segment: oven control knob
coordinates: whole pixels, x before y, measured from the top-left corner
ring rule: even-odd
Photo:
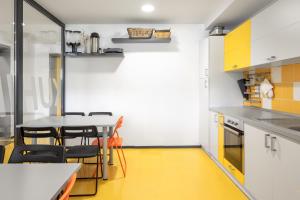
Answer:
[[[234,123],[235,126],[239,125],[237,124],[239,123]]]

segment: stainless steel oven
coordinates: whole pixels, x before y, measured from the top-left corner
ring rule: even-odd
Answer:
[[[225,116],[224,121],[224,158],[229,162],[242,173],[244,174],[244,125],[242,120],[236,119],[231,117]]]

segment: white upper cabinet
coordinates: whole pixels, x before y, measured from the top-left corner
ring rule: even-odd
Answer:
[[[274,3],[251,19],[252,23],[252,40],[254,41],[258,39],[260,39],[264,37],[268,37],[277,32],[284,29],[288,26],[298,21],[300,21],[300,11],[299,13],[300,5],[300,1],[298,0],[279,0]]]
[[[285,28],[271,34],[267,37],[264,37],[252,42],[251,54],[252,54],[251,60],[251,64],[253,66],[271,62],[292,58],[299,57],[300,55],[300,36],[299,38],[300,32],[300,21]]]
[[[299,13],[300,5],[300,0],[279,0],[263,11],[251,19],[252,23],[251,32],[251,66],[259,65],[272,62],[296,57],[300,57],[300,46],[298,45],[300,40],[300,11]]]

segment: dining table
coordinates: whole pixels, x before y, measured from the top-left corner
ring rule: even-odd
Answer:
[[[75,173],[79,171],[81,163],[68,164],[66,163],[51,163],[46,164],[0,164],[0,199],[7,200],[53,200],[57,199],[58,195],[63,191],[71,177]]]
[[[107,155],[108,148],[107,147],[108,137],[112,136],[114,128],[118,119],[117,117],[113,116],[98,115],[92,116],[78,116],[68,115],[66,116],[54,116],[44,117],[37,119],[31,120],[17,125],[17,128],[26,127],[49,127],[60,128],[64,126],[95,126],[100,129],[102,129],[101,131],[103,139],[103,155]],[[103,156],[103,180],[108,180],[108,164],[113,166],[113,149],[112,147],[108,150],[110,151],[109,156],[109,160],[107,160],[107,156]],[[50,139],[50,144],[54,144],[54,139]],[[32,143],[36,143],[36,139],[33,139]]]

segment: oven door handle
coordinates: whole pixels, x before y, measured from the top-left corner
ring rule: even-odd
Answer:
[[[239,136],[243,135],[239,132],[225,126],[224,125],[224,129],[225,129],[238,136]]]

